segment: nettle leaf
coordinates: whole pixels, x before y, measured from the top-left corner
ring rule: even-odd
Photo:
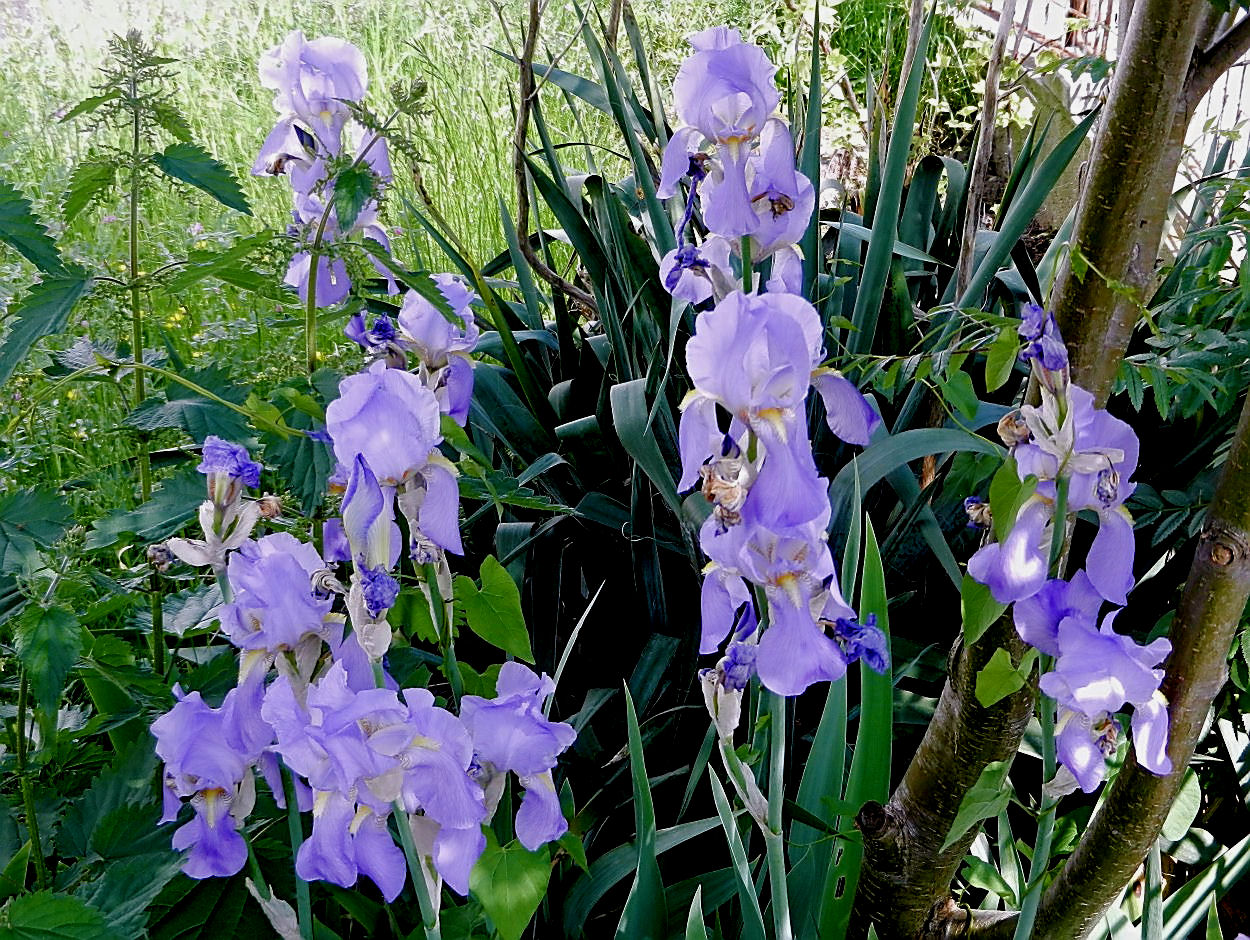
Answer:
[[[4,928],[4,935],[12,940],[99,940],[118,936],[108,926],[103,915],[97,910],[76,897],[43,891],[14,898],[0,913],[0,923]]]
[[[146,935],[148,916],[147,907],[179,872],[182,862],[181,856],[166,849],[116,861],[110,861],[100,877],[79,887],[76,895],[104,915],[111,933],[119,937],[138,938]],[[160,841],[167,841],[168,835],[162,831]]]
[[[64,123],[84,114],[91,113],[103,105],[120,97],[121,93],[119,89],[112,89],[103,94],[89,97],[81,101],[60,118],[59,123]]]
[[[155,396],[146,399],[127,416],[124,423],[129,426],[148,431],[164,428],[180,428],[201,444],[209,434],[215,434],[227,440],[238,441],[251,436],[247,420],[237,412],[178,383],[168,382],[166,388],[166,398]],[[215,367],[187,372],[184,377],[190,381],[235,404],[241,404],[246,396],[246,391],[233,385],[226,370]]]
[[[168,281],[168,289],[174,293],[178,293],[210,276],[221,277],[229,271],[238,271],[240,267],[239,263],[243,258],[268,245],[272,240],[270,233],[260,233],[238,238],[228,247],[219,251],[201,250],[191,251],[188,256],[188,265]]]
[[[989,708],[1004,698],[1020,690],[1026,683],[1038,656],[1038,650],[1030,648],[1024,656],[1019,667],[1013,666],[1008,650],[999,647],[992,655],[986,666],[979,671],[976,678],[975,694],[982,707]]]
[[[66,270],[56,243],[33,212],[31,203],[21,192],[4,180],[0,180],[0,240],[8,244],[34,264],[42,271],[49,274],[63,274]]]
[[[189,124],[181,113],[167,101],[161,101],[153,104],[151,111],[153,117],[159,126],[179,141],[186,143],[191,143],[192,135]]]
[[[97,829],[104,820],[123,808],[152,800],[152,777],[157,760],[149,741],[140,739],[118,752],[111,764],[96,777],[89,788],[69,805],[58,831],[58,846],[61,852],[80,858],[88,854]]]
[[[69,507],[64,501],[46,490],[26,489],[13,491],[0,498],[0,572],[19,572],[39,548],[48,548],[58,540],[71,523],[72,517]]]
[[[181,142],[172,145],[153,157],[154,164],[169,177],[190,184],[212,196],[223,204],[247,215],[251,214],[250,207],[238,182],[226,166],[218,161],[202,148],[193,143]]]
[[[77,617],[66,608],[29,606],[17,621],[15,648],[17,657],[25,669],[36,704],[46,715],[55,715],[66,678],[81,648],[82,634]]]
[[[519,592],[514,581],[495,557],[487,556],[480,567],[481,589],[469,577],[462,575],[456,577],[454,583],[456,600],[464,608],[469,628],[483,640],[528,663],[535,663],[521,607]]]
[[[1007,605],[999,603],[993,597],[989,587],[978,582],[969,575],[964,574],[961,584],[961,613],[965,643],[970,645],[976,642],[1006,609]]]
[[[67,225],[113,185],[116,175],[116,164],[106,161],[89,160],[78,164],[71,174],[69,186],[63,199],[63,217]]]
[[[75,305],[87,292],[91,282],[87,276],[75,274],[63,277],[48,277],[31,288],[21,302],[10,310],[9,331],[0,347],[0,384],[5,384],[25,358],[33,344],[42,337],[62,332]]]
[[[368,167],[363,163],[357,166],[346,168],[334,178],[334,208],[340,231],[348,231],[353,226],[362,208],[374,195],[376,184],[375,177]]]
[[[110,547],[121,541],[128,534],[133,535],[135,541],[147,543],[158,541],[171,535],[195,515],[199,505],[205,498],[204,477],[192,468],[166,479],[149,500],[133,510],[116,512],[98,521],[86,538],[85,547],[90,550]]]
[[[952,827],[943,844],[940,851],[944,852],[963,837],[973,826],[985,819],[993,817],[1006,808],[1013,792],[1007,781],[1009,766],[1006,761],[994,761],[987,765],[976,782],[962,800]]]
[[[335,469],[335,460],[328,444],[306,435],[321,424],[284,395],[279,387],[271,398],[272,416],[278,416],[292,429],[303,432],[284,437],[270,431],[262,435],[265,463],[273,467],[298,500],[303,513],[308,516],[321,504],[326,491],[327,479]],[[317,407],[323,409],[324,403],[337,397],[338,373],[328,369],[321,369],[310,377]],[[264,403],[254,397],[249,399],[248,406],[252,408]],[[310,386],[306,380],[300,380],[298,389],[309,390]]]
[[[551,871],[549,849],[545,846],[536,852],[531,852],[515,840],[501,847],[492,831],[486,827],[487,846],[470,874],[470,890],[489,916],[500,936],[506,940],[519,940],[545,895]]]

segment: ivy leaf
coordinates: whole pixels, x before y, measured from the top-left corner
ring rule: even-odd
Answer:
[[[470,874],[470,891],[482,905],[503,940],[519,940],[545,895],[551,871],[549,849],[545,846],[536,852],[530,852],[516,840],[501,848],[492,830],[485,828],[487,846]]]
[[[99,520],[86,538],[85,547],[90,550],[109,547],[121,541],[126,534],[132,534],[136,541],[147,543],[158,541],[171,535],[195,515],[199,505],[205,498],[204,477],[192,468],[166,479],[150,499],[133,510],[116,512]]]
[[[1036,649],[1029,649],[1023,658],[1019,667],[1015,667],[1007,650],[1000,647],[995,651],[986,665],[977,674],[975,691],[977,699],[983,707],[988,708],[1004,698],[1020,690],[1027,682],[1038,654]]]
[[[33,212],[30,201],[18,190],[6,181],[0,179],[0,240],[8,244],[34,264],[42,271],[49,274],[64,274],[66,270],[56,243]]]
[[[1012,374],[1019,349],[1019,340],[1015,330],[1010,327],[1004,327],[988,350],[985,367],[986,392],[993,392],[1005,384]]]
[[[1007,781],[1009,766],[1006,761],[995,761],[987,764],[977,781],[962,800],[951,829],[940,850],[944,852],[963,837],[973,826],[985,819],[996,816],[1009,805],[1012,790]]]
[[[964,574],[961,585],[961,612],[965,644],[970,645],[978,641],[988,628],[1006,609],[1006,605],[1000,603],[994,599],[989,587],[978,582],[969,575]]]
[[[63,217],[67,225],[112,185],[116,175],[116,166],[110,161],[88,160],[78,164],[71,174],[69,186],[63,200]]]
[[[118,936],[108,926],[103,915],[76,897],[44,891],[16,897],[0,912],[0,923],[5,927],[4,936],[13,940],[101,940]]]
[[[0,385],[6,383],[36,341],[43,337],[63,331],[74,306],[87,291],[91,281],[84,275],[75,274],[62,277],[49,277],[31,287],[24,299],[10,310],[9,331],[0,347]]]
[[[72,520],[71,512],[65,501],[46,490],[24,489],[10,492],[0,498],[0,572],[17,572],[22,570],[26,561],[40,548],[48,548],[60,538]]]
[[[995,474],[989,487],[989,498],[995,535],[999,542],[1004,541],[1011,530],[1020,507],[1032,496],[1036,489],[1037,479],[1031,475],[1022,482],[1019,478],[1016,464],[1013,458],[1008,458]]]
[[[74,614],[65,608],[29,606],[18,620],[15,643],[17,657],[25,669],[36,704],[45,715],[55,715],[66,678],[80,650],[82,635],[79,623]]]
[[[956,408],[958,412],[968,420],[973,420],[977,413],[979,403],[970,377],[962,371],[955,371],[942,385],[943,397]]]
[[[483,640],[528,663],[535,663],[520,603],[519,590],[505,568],[491,555],[483,560],[480,570],[481,588],[465,575],[456,576],[454,584],[456,599],[464,608],[469,628]]]
[[[233,174],[225,166],[196,144],[181,142],[170,146],[160,153],[153,156],[153,162],[166,176],[188,183],[205,192],[223,204],[251,216],[251,211],[245,196]]]
[[[340,231],[346,232],[351,229],[364,205],[373,197],[375,189],[375,178],[366,165],[363,164],[345,169],[334,178],[334,207]]]

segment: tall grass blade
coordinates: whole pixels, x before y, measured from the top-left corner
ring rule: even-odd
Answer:
[[[650,785],[646,772],[640,731],[632,697],[627,686],[624,690],[627,711],[628,743],[635,815],[637,854],[637,866],[634,879],[616,930],[616,940],[663,940],[667,935],[667,913],[664,889],[657,859],[655,814]]]

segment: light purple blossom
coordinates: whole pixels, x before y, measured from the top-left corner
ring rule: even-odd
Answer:
[[[322,37],[308,42],[300,30],[288,34],[283,42],[262,55],[259,68],[261,84],[275,92],[274,106],[284,120],[298,121],[331,156],[338,155],[342,130],[351,115],[344,101],[360,101],[367,89],[367,70],[363,54],[352,44],[334,37]]]
[[[209,477],[210,487],[210,499],[213,499],[212,487],[213,481],[226,480],[237,480],[247,487],[254,488],[258,486],[261,469],[261,465],[251,460],[247,449],[243,446],[226,441],[214,435],[209,435],[204,440],[202,450],[202,461],[197,467],[197,471]]]
[[[982,546],[968,561],[968,572],[975,580],[989,587],[993,596],[999,603],[1008,604],[1027,598],[1038,592],[1046,581],[1049,566],[1051,507],[1043,499],[1034,497],[1021,508],[1008,535],[1001,543],[995,542]]]
[[[1055,579],[1048,580],[1035,594],[1017,601],[1013,609],[1014,623],[1022,639],[1042,652],[1052,656],[1060,655],[1058,635],[1060,624],[1070,617],[1090,628],[1094,628],[1103,599],[1094,587],[1085,571],[1081,570],[1076,573],[1070,581]]]

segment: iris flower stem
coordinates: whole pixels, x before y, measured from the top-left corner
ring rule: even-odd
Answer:
[[[269,900],[272,894],[261,870],[250,840],[245,833],[239,833],[243,838],[247,849],[248,859],[248,865],[258,894],[262,900]]]
[[[1031,935],[1039,904],[1050,856],[1056,809],[1058,800],[1046,795],[1043,789],[1040,819],[1028,881],[1014,935],[1017,940],[1027,940]],[[1042,737],[1043,785],[1053,779],[1056,771],[1056,757],[1054,733],[1054,702],[1049,696],[1038,694]],[[1043,673],[1050,666],[1045,660],[1042,664]]]
[[[393,807],[397,817],[399,838],[418,899],[427,940],[441,940],[441,930],[439,922],[439,907],[430,895],[425,877],[424,864],[417,853],[407,814],[397,802]]]
[[[750,294],[753,288],[753,274],[751,256],[751,239],[749,235],[743,235],[741,238],[741,264],[743,293]]]
[[[422,565],[422,573],[429,593],[428,597],[431,609],[431,614],[438,634],[440,650],[443,656],[444,670],[450,684],[454,703],[458,704],[463,693],[463,680],[455,657],[452,624],[446,614],[445,606],[437,580],[438,575],[436,563],[430,562]]]
[[[777,940],[789,940],[792,936],[790,918],[782,817],[784,794],[785,734],[785,698],[772,692],[768,693],[770,721],[770,762],[768,802],[768,827],[765,833],[775,932]]]
[[[294,863],[304,839],[304,833],[293,774],[283,762],[280,766],[287,809],[292,858]],[[298,924],[302,940],[312,940],[313,932],[310,889],[309,884],[296,873],[295,878]]]
[[[430,896],[425,878],[422,861],[418,855],[412,835],[407,812],[397,800],[392,806],[396,819],[399,839],[417,895],[427,940],[441,940],[439,921],[439,909]],[[382,662],[373,662],[373,671],[376,688],[386,688],[385,673]]]
[[[42,850],[38,821],[31,782],[28,775],[26,725],[29,685],[25,671],[23,669],[19,686],[16,735],[17,769],[23,800],[31,851],[35,861],[36,883],[40,891],[48,887],[48,875]]]

